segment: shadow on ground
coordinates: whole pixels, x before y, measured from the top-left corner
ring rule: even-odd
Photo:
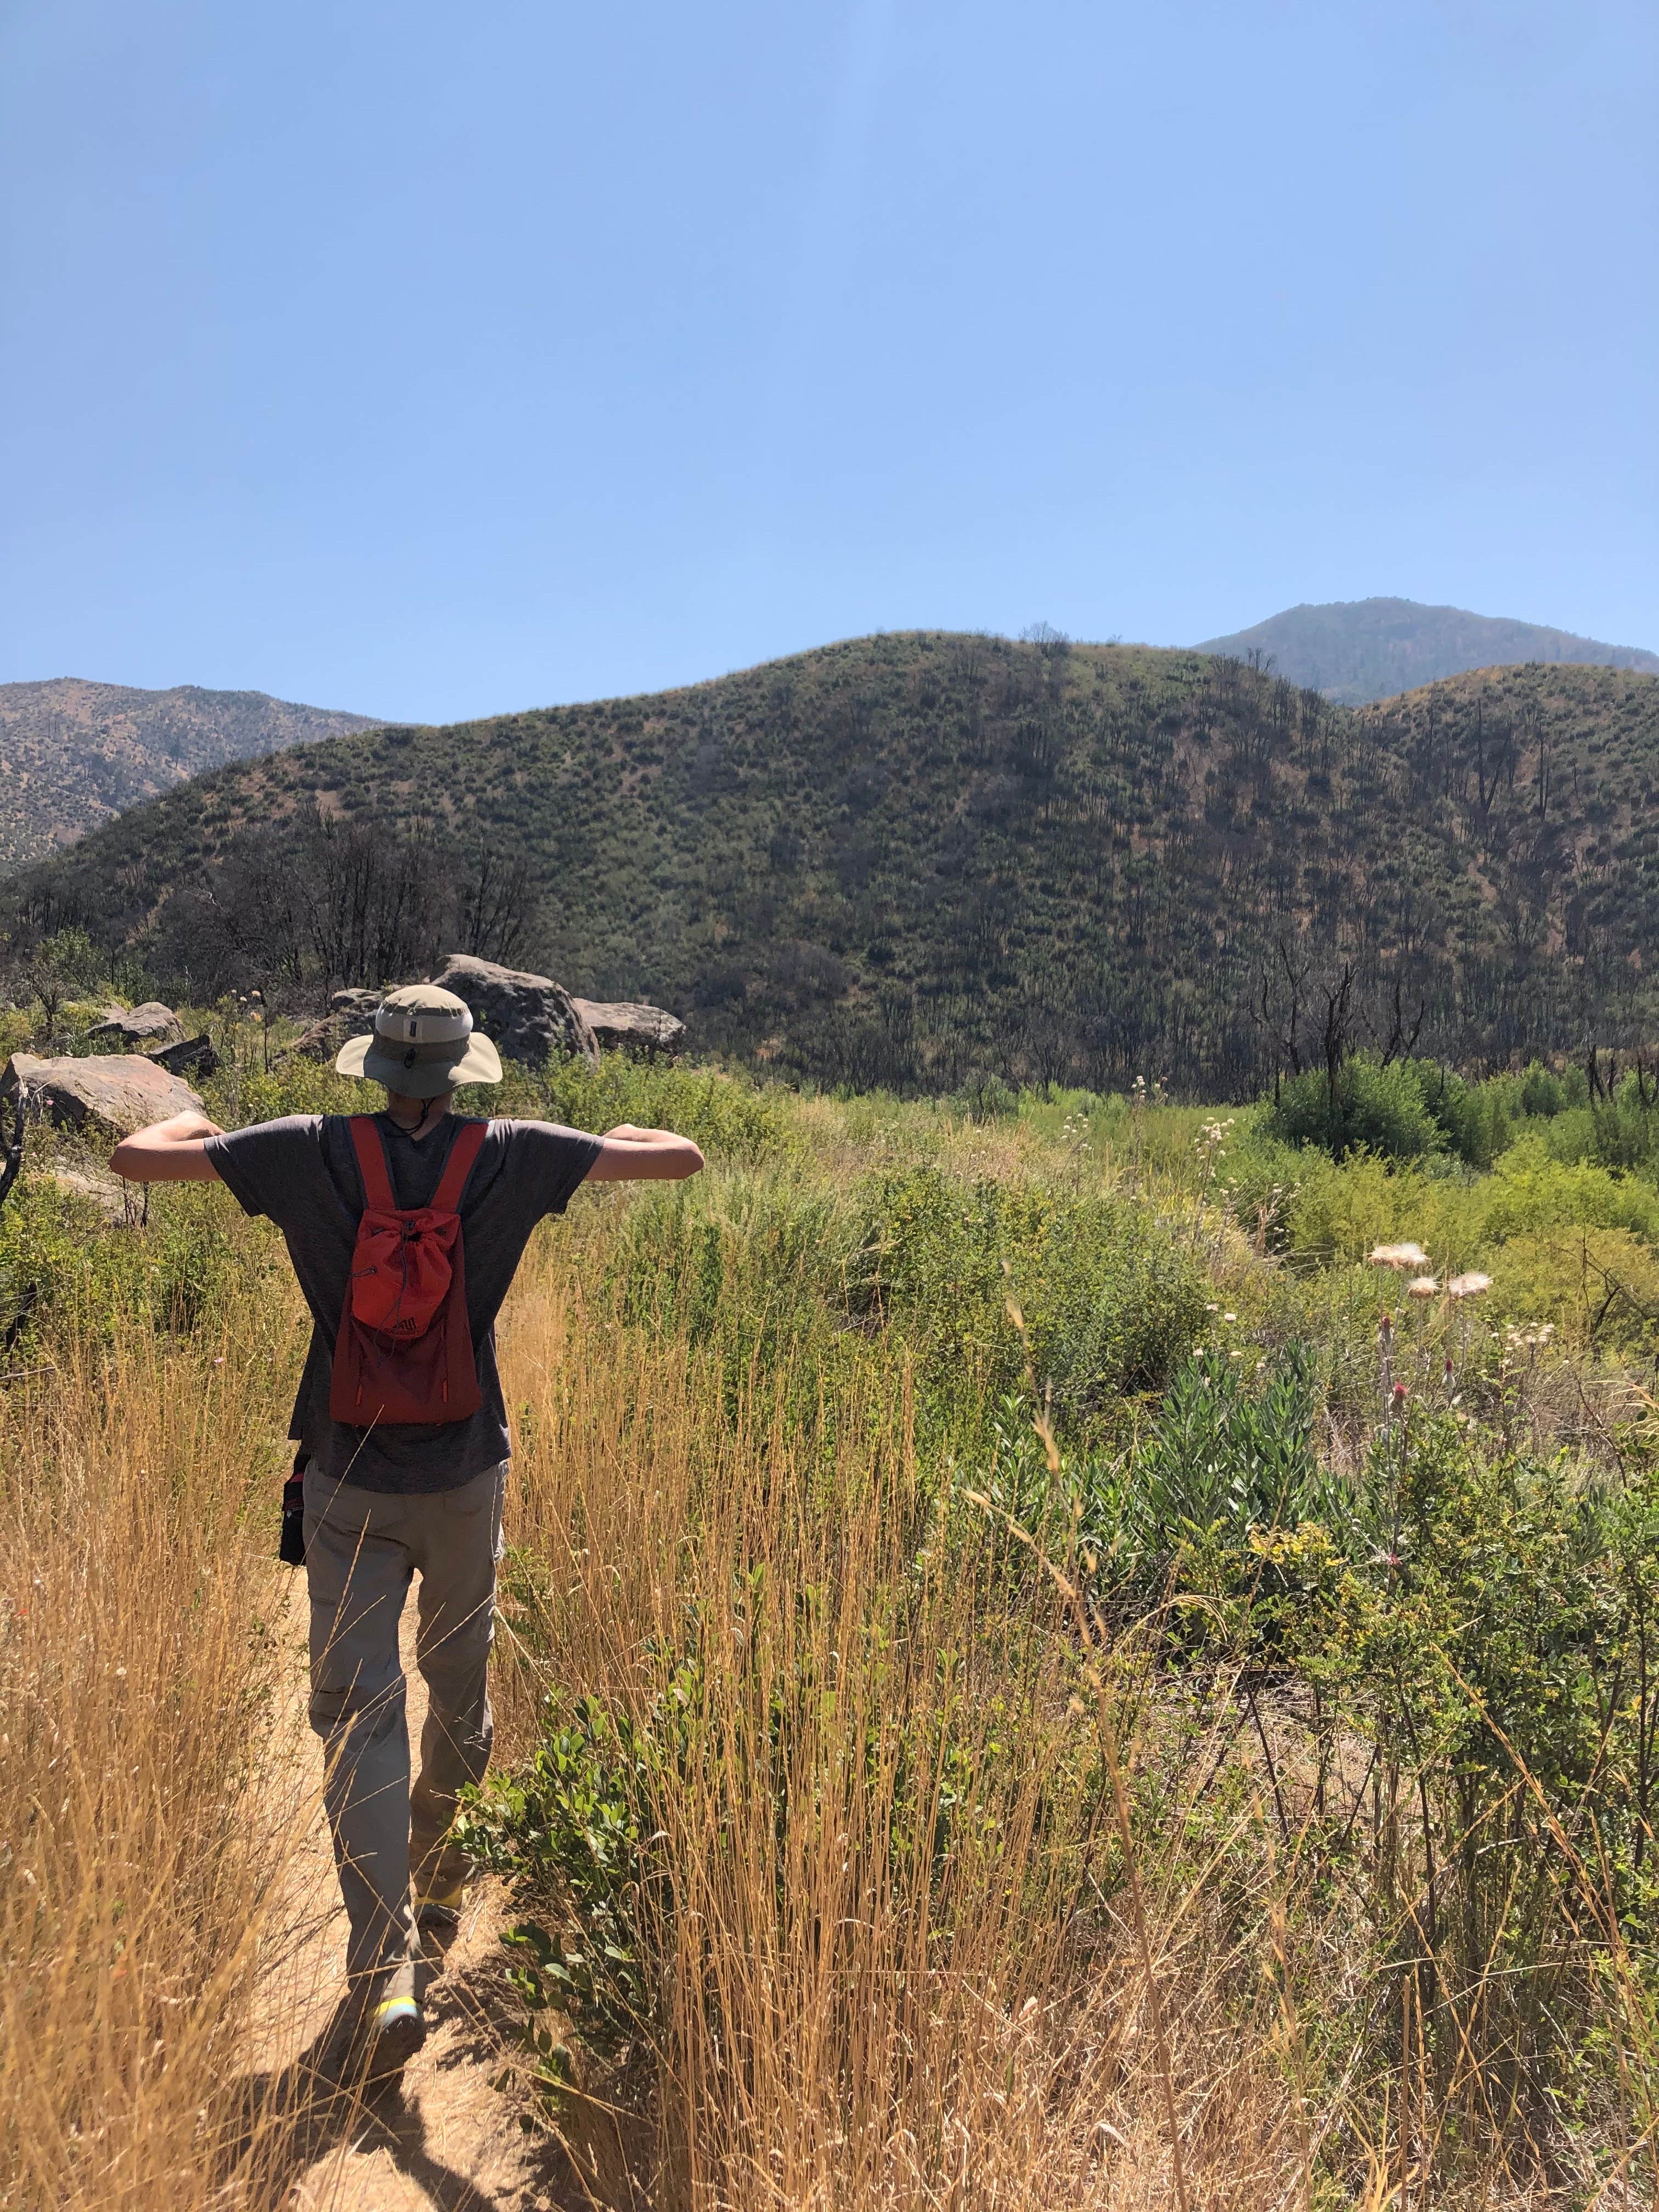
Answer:
[[[248,2075],[238,2085],[229,2141],[220,2161],[220,2185],[245,2204],[273,2209],[303,2201],[295,2190],[326,2162],[333,2162],[319,2203],[378,2209],[380,2199],[354,2187],[354,2162],[383,2154],[421,2201],[443,2212],[637,2212],[651,2203],[650,2192],[633,2178],[642,2170],[638,2122],[599,2101],[574,2100],[558,2136],[538,2126],[521,2128],[511,2101],[503,2096],[489,2133],[506,2151],[511,2178],[500,2184],[471,2179],[437,2155],[430,2145],[426,2112],[443,2106],[448,2086],[501,2066],[507,2052],[513,1999],[499,1966],[485,1962],[434,1983],[426,1999],[430,2033],[416,2087],[398,2078],[341,2080],[333,2058],[345,2025],[343,2002],[301,2053],[281,2070]]]

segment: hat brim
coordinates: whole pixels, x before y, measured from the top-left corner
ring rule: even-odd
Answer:
[[[454,1057],[406,1063],[403,1053],[395,1049],[395,1042],[368,1034],[348,1040],[337,1054],[333,1066],[342,1074],[377,1081],[401,1096],[428,1099],[468,1083],[501,1083],[503,1072],[495,1046],[487,1038],[475,1033],[459,1043]]]

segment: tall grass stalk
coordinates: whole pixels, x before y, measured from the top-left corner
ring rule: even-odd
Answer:
[[[247,2071],[266,1902],[292,1838],[264,1773],[274,1685],[272,1613],[281,1595],[264,1520],[251,1533],[244,1516],[285,1425],[283,1362],[271,1358],[275,1317],[236,1301],[214,1328],[186,1340],[118,1325],[111,1339],[68,1328],[42,1347],[48,1372],[12,1387],[0,1408],[0,2201],[18,2208],[186,2208],[226,2203],[227,2158],[245,2142],[238,2079]]]
[[[526,1408],[518,1540],[550,1571],[518,1601],[509,1670],[519,1729],[540,1689],[600,1696],[647,1722],[691,1654],[696,1677],[672,1751],[653,1774],[653,1876],[639,1916],[659,1984],[629,2072],[580,2070],[556,2123],[595,2192],[617,2164],[617,2112],[641,2069],[648,2086],[638,2112],[655,2202],[690,2207],[1301,2204],[1307,2187],[1294,2101],[1275,2051],[1276,2004],[1252,2027],[1254,1960],[1228,1938],[1220,1888],[1200,1881],[1185,1895],[1173,1854],[1151,1873],[1137,1910],[1122,1907],[1122,1869],[1138,1859],[1124,1774],[1110,1786],[1078,1686],[1078,1654],[1060,1592],[1045,1581],[1011,1607],[1005,1565],[922,1492],[904,1392],[850,1408],[825,1462],[777,1417],[799,1395],[794,1377],[754,1373],[730,1424],[711,1419],[695,1354],[581,1317],[555,1280],[520,1297],[509,1349],[513,1392]],[[1139,1692],[1109,1722],[1137,1729]]]

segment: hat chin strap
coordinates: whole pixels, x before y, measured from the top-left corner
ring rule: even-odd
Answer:
[[[437,1094],[422,1103],[422,1110],[416,1121],[411,1127],[398,1120],[397,1116],[391,1114],[389,1102],[387,1109],[389,1117],[393,1119],[397,1126],[413,1137],[418,1137],[423,1131],[429,1115],[440,1099],[447,1100],[453,1093],[446,1092]],[[402,1097],[405,1094],[388,1092],[388,1101],[393,1096]]]

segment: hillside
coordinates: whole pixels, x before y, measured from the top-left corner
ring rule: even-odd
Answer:
[[[1464,672],[1527,663],[1592,665],[1659,673],[1659,655],[1639,648],[1611,646],[1551,628],[1392,598],[1375,598],[1356,602],[1298,605],[1241,632],[1208,641],[1194,650],[1244,658],[1257,655],[1279,676],[1344,705],[1370,703]]]
[[[373,718],[292,704],[258,692],[224,692],[184,686],[157,691],[68,679],[0,685],[0,868],[13,867],[71,841],[109,817],[202,770],[304,743],[374,726]]]
[[[1336,1018],[1385,1046],[1421,1020],[1419,1044],[1474,1063],[1653,1035],[1659,926],[1659,833],[1648,811],[1659,775],[1659,678],[1602,669],[1530,666],[1449,681],[1358,713],[1231,661],[1198,654],[920,633],[858,640],[684,690],[434,729],[384,728],[213,771],[102,828],[12,887],[24,932],[76,923],[143,956],[160,985],[204,996],[234,985],[313,1005],[329,984],[416,973],[452,945],[545,968],[587,996],[649,998],[687,1016],[695,1043],[821,1079],[951,1088],[992,1075],[1119,1085],[1144,1072],[1211,1097],[1239,1096],[1321,1051],[1329,995],[1352,969]]]

